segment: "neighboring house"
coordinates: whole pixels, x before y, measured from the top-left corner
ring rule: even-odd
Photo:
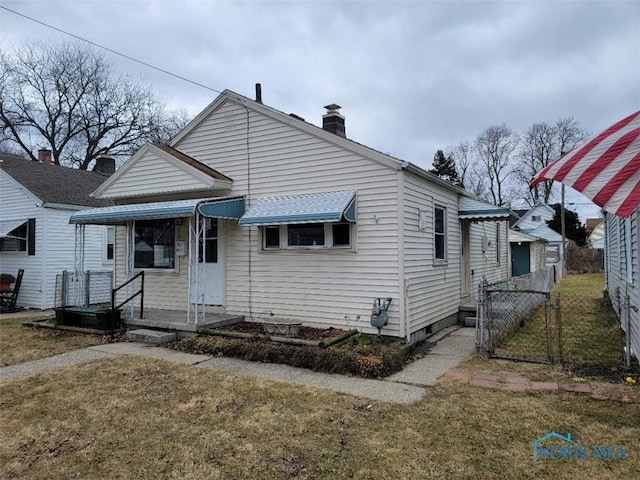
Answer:
[[[563,248],[561,235],[548,227],[547,222],[553,218],[555,213],[554,209],[548,205],[540,203],[524,212],[520,211],[520,217],[516,222],[512,224],[512,229],[516,230],[521,232],[546,241],[546,266],[555,266],[557,278],[561,278],[563,274],[562,269]]]
[[[517,230],[512,229],[509,233],[509,237],[511,256],[511,276],[515,277],[531,273],[546,267],[546,251],[547,241],[541,238],[536,237]]]
[[[20,268],[25,270],[16,306],[42,309],[54,307],[56,275],[65,270],[74,271],[75,251],[75,227],[69,224],[69,218],[73,212],[83,209],[113,204],[110,200],[96,199],[88,196],[109,177],[105,174],[68,168],[51,164],[51,153],[42,149],[39,153],[40,162],[30,161],[18,155],[0,153],[0,271],[16,274]],[[110,251],[107,227],[94,227],[86,231],[85,263],[86,269],[110,270],[113,262]],[[113,159],[99,159],[98,166],[108,171]]]
[[[115,270],[117,286],[144,270],[144,311],[149,308],[180,311],[181,329],[193,329],[216,313],[244,315],[247,320],[286,319],[321,328],[334,327],[378,333],[369,323],[374,298],[391,298],[389,321],[380,333],[412,341],[456,321],[461,303],[473,299],[479,280],[506,281],[508,273],[508,210],[487,203],[420,168],[345,138],[345,121],[336,104],[328,106],[321,128],[236,93],[226,90],[166,145],[146,144],[94,193],[95,198],[113,200],[118,206],[77,212],[71,221],[80,225],[116,225]]]
[[[638,220],[639,212],[637,208],[627,219],[606,213],[604,221],[605,278],[605,288],[620,319],[622,329],[625,331],[630,349],[630,354],[640,359],[640,264],[640,257],[638,247]],[[628,302],[624,299],[628,298]]]

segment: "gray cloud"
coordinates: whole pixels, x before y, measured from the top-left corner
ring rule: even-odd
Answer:
[[[262,82],[264,102],[280,110],[296,113],[319,125],[324,105],[337,102],[347,118],[347,135],[355,140],[428,168],[436,149],[474,138],[488,125],[504,122],[519,132],[537,120],[551,122],[570,114],[595,133],[640,107],[640,3],[636,1],[342,1],[244,1],[139,1],[47,2],[23,0],[2,2],[6,6],[221,91],[226,88],[253,97],[253,83]],[[167,76],[118,57],[109,56],[119,69],[146,77],[168,102],[197,113],[215,98],[215,93]],[[61,39],[62,35],[0,9],[0,39],[20,44],[28,38]]]

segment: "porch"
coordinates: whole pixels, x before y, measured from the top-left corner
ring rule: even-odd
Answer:
[[[188,311],[143,308],[143,318],[140,318],[140,310],[134,309],[132,318],[123,318],[122,323],[127,327],[141,327],[154,329],[173,330],[184,332],[196,332],[198,327],[215,328],[244,321],[244,316],[219,313],[205,313],[199,320],[199,324],[188,323]]]

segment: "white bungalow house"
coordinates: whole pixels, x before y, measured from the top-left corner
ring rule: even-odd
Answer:
[[[17,299],[17,306],[40,309],[53,308],[56,284],[56,276],[64,270],[74,271],[75,247],[74,227],[68,223],[70,216],[78,210],[113,204],[110,200],[92,198],[89,194],[104,182],[112,170],[103,168],[113,159],[100,159],[98,169],[103,172],[72,169],[51,164],[49,150],[39,150],[40,162],[34,162],[15,154],[0,153],[0,270],[15,275],[19,269],[25,270]],[[111,270],[112,264],[113,229],[101,226],[93,226],[86,230],[85,246],[86,270]]]
[[[556,271],[557,279],[561,278],[563,274],[562,269],[563,247],[561,235],[548,227],[546,222],[551,220],[555,213],[554,209],[548,205],[541,203],[535,205],[528,210],[521,213],[520,217],[516,222],[512,224],[512,229],[539,239],[546,241],[546,266],[554,266]]]
[[[321,328],[334,327],[378,333],[369,323],[374,298],[391,298],[388,323],[380,333],[412,341],[455,322],[461,305],[474,297],[476,283],[485,278],[492,283],[508,279],[508,210],[487,203],[416,166],[345,138],[345,120],[336,104],[328,106],[320,127],[264,105],[258,95],[255,101],[226,89],[167,145],[147,144],[93,193],[96,198],[114,201],[117,206],[78,212],[70,220],[81,229],[88,224],[117,225],[115,249],[116,286],[143,270],[145,319],[127,318],[129,324],[150,324],[158,308],[178,314],[163,326],[193,331],[196,326],[212,322],[217,314],[243,315],[247,320],[262,321],[271,316]]]
[[[622,218],[605,212],[604,219],[605,282],[605,288],[611,300],[613,306],[620,319],[621,326],[625,333],[627,341],[625,352],[626,356],[625,361],[629,363],[631,356],[640,359],[640,258],[638,246],[638,217],[640,212],[637,208],[628,219]]]

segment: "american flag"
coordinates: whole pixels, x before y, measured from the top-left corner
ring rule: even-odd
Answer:
[[[607,129],[548,165],[535,175],[531,181],[531,187],[546,180],[557,181],[578,191],[608,212],[623,217],[628,217],[640,203],[640,110],[621,120]]]

